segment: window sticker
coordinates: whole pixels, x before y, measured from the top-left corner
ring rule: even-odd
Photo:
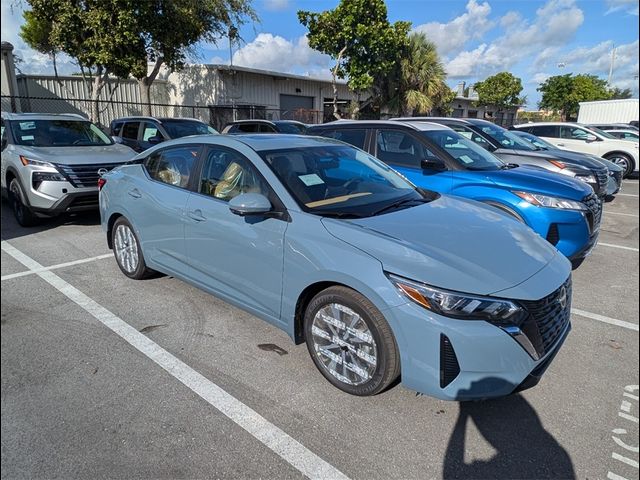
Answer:
[[[21,135],[21,140],[24,141],[32,141],[34,140],[34,136],[32,135],[23,135],[22,137]]]
[[[310,186],[324,184],[324,181],[316,174],[308,174],[304,175],[299,175],[298,177],[306,186]]]
[[[20,122],[19,125],[20,129],[23,130],[31,130],[35,129],[35,122],[31,121],[27,122]]]
[[[473,160],[467,155],[461,155],[461,156],[457,158],[462,161],[466,164],[473,163]]]

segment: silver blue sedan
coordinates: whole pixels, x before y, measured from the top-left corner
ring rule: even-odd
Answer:
[[[536,385],[570,331],[571,266],[564,256],[529,228],[492,207],[419,189],[381,162],[358,149],[330,139],[291,135],[191,136],[163,143],[102,177],[99,182],[102,225],[119,266],[126,276],[138,280],[158,272],[175,276],[244,309],[286,331],[296,343],[305,342],[316,366],[326,379],[341,390],[356,395],[371,395],[381,392],[400,377],[405,387],[443,399],[475,399],[501,396]]]

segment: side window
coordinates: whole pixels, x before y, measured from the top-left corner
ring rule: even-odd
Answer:
[[[363,150],[365,145],[366,131],[365,129],[342,129],[340,130],[333,130],[322,133],[322,137],[323,136],[336,139],[352,145]]]
[[[586,141],[588,134],[585,130],[577,127],[565,126],[560,127],[561,138],[570,139],[581,140]]]
[[[243,193],[260,193],[268,197],[268,188],[253,166],[241,155],[230,150],[213,147],[209,150],[203,166],[198,188],[199,192],[220,200],[227,201]]]
[[[463,126],[455,125],[449,125],[449,127],[467,139],[472,141],[477,144],[490,151],[495,150],[489,142],[484,138],[473,130]]]
[[[258,131],[258,125],[254,124],[247,123],[237,124],[237,131],[248,133],[254,133]]]
[[[259,132],[262,133],[276,133],[276,131],[272,126],[264,124],[260,124],[259,127]]]
[[[3,151],[6,148],[8,139],[7,135],[5,133],[6,128],[4,119],[1,119],[1,132],[0,134],[2,146],[1,147]]]
[[[171,185],[183,188],[187,188],[189,183],[189,179],[193,172],[198,159],[200,148],[193,146],[181,146],[183,147],[168,148],[155,153],[146,160],[144,164],[145,168],[152,179]]]
[[[143,141],[149,142],[151,138],[159,140],[157,143],[164,140],[162,133],[158,130],[157,126],[149,122],[145,122],[144,124],[143,137]]]
[[[127,122],[123,125],[121,136],[124,138],[132,140],[137,140],[140,122]]]
[[[385,163],[397,164],[414,168],[420,168],[421,161],[429,157],[435,157],[435,155],[426,148],[415,138],[409,134],[398,130],[378,130],[376,139],[377,147],[377,157]]]
[[[546,126],[541,126],[529,127],[528,132],[540,137],[557,138],[558,136],[557,131],[557,127],[552,125],[544,125]],[[566,127],[561,127],[564,128]]]

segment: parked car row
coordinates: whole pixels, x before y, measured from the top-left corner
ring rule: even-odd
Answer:
[[[570,331],[571,269],[579,266],[598,240],[603,200],[609,192],[611,174],[600,161],[542,148],[488,122],[422,118],[381,121],[337,121],[308,128],[305,135],[262,134],[262,122],[249,134],[242,129],[257,122],[236,122],[223,131],[236,135],[209,135],[210,129],[198,120],[133,117],[112,121],[113,140],[84,118],[70,115],[2,114],[2,181],[18,221],[25,226],[36,221],[38,215],[99,207],[107,242],[123,274],[137,280],[158,272],[175,276],[245,309],[285,330],[297,342],[305,342],[318,369],[334,386],[354,395],[372,395],[385,389],[400,376],[407,387],[439,398],[463,400],[502,396],[536,385]],[[305,130],[292,122],[273,122],[272,128]]]

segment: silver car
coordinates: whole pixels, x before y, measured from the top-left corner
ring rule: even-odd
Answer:
[[[97,126],[79,115],[69,114],[15,114],[2,112],[2,125],[1,186],[3,195],[8,196],[13,212],[19,224],[23,226],[33,226],[40,218],[53,216],[67,212],[74,212],[97,208],[98,204],[97,179],[111,169],[130,160],[136,154],[131,148],[116,143]]]

